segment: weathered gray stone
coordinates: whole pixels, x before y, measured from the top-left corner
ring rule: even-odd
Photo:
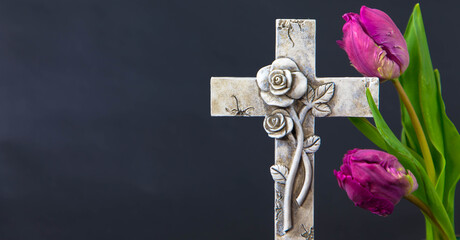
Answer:
[[[211,77],[211,116],[265,116],[264,127],[270,137],[275,138],[275,163],[270,169],[275,185],[275,240],[286,240],[314,239],[314,187],[313,183],[314,167],[314,154],[320,145],[320,138],[314,134],[314,117],[331,117],[335,116],[350,117],[372,117],[371,112],[367,103],[365,91],[368,87],[374,97],[374,101],[378,104],[379,82],[378,78],[317,78],[315,72],[315,20],[278,19],[276,23],[276,54],[275,61],[271,65],[263,67],[255,77],[238,78],[234,77]]]

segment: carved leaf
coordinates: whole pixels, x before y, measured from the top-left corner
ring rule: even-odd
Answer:
[[[323,103],[324,104],[315,104],[315,105],[312,110],[313,115],[316,117],[325,117],[331,114],[331,110],[329,106],[328,105]]]
[[[307,106],[311,105],[314,97],[314,89],[309,85],[307,85],[307,90],[306,95],[303,96],[300,100],[303,104]]]
[[[328,83],[324,84],[315,89],[314,99],[314,103],[317,104],[326,103],[330,101],[334,94],[335,88],[335,84],[333,83]]]
[[[278,183],[285,184],[289,172],[288,168],[282,165],[274,165],[270,167],[270,172],[274,181]]]
[[[315,94],[315,90],[309,85],[308,84],[307,91],[307,101],[309,102],[313,102],[313,101]]]
[[[304,142],[304,149],[306,153],[312,153],[316,152],[319,148],[321,143],[320,137],[315,135],[308,137]]]

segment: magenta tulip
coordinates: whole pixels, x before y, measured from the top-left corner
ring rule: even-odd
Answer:
[[[401,198],[410,194],[418,188],[417,182],[414,176],[410,171],[406,171],[395,156],[382,151],[362,149],[355,149],[347,152],[343,159],[343,163],[339,171],[334,170],[334,174],[338,181],[339,186],[346,191],[349,198],[358,206],[381,216],[385,216],[392,213],[395,205],[401,200]]]
[[[346,22],[343,27],[343,40],[337,42],[341,48],[345,50],[353,66],[362,74],[369,77],[377,77],[383,80],[393,79],[399,77],[407,68],[409,64],[409,56],[406,43],[404,38],[400,31],[389,16],[385,13],[379,10],[362,6],[359,15],[355,13],[348,13],[343,15],[343,18]]]

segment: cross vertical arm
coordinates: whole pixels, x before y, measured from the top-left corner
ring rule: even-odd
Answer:
[[[378,105],[379,82],[377,78],[317,78],[315,72],[315,20],[285,19],[278,19],[276,23],[276,59],[271,65],[261,68],[255,77],[236,78],[232,77],[211,77],[211,116],[265,116],[263,126],[270,137],[275,138],[275,163],[270,168],[270,172],[275,183],[275,240],[314,240],[314,186],[313,182],[314,170],[314,153],[318,150],[321,141],[314,131],[315,117],[349,116],[354,117],[372,117],[371,112],[368,106],[365,92],[368,87]]]
[[[275,240],[288,239],[303,239],[302,235],[307,233],[307,230],[313,229],[314,223],[313,207],[314,196],[308,192],[313,193],[314,188],[313,183],[313,177],[314,171],[307,172],[306,169],[314,169],[314,154],[310,153],[307,159],[303,153],[302,156],[305,160],[302,169],[299,162],[292,163],[292,159],[296,156],[293,155],[298,148],[292,140],[286,139],[275,139],[275,166],[285,166],[289,168],[292,183],[281,184],[275,181],[275,204],[283,214],[278,214],[275,212]],[[275,59],[288,58],[294,61],[307,79],[309,85],[316,79],[315,68],[315,20],[283,19],[276,20],[276,42]],[[303,139],[314,135],[314,118],[310,115],[306,115],[301,125],[301,129],[299,139]],[[308,180],[310,180],[305,198],[303,200],[302,205],[294,201],[297,195],[301,193],[303,187]],[[276,195],[282,195],[282,200],[278,197]]]
[[[374,100],[378,103],[379,80],[375,78],[317,78],[315,70],[316,60],[316,20],[288,19],[278,19],[276,23],[276,59],[288,58],[294,61],[306,77],[309,85],[305,98],[298,100],[306,104],[304,108],[311,107],[302,123],[302,132],[303,136],[298,139],[306,139],[303,148],[302,162],[297,163],[295,155],[297,148],[292,138],[275,139],[275,166],[290,166],[290,174],[297,170],[297,175],[294,179],[290,179],[295,184],[289,185],[289,178],[285,184],[281,184],[275,180],[275,240],[287,239],[291,240],[298,239],[314,239],[314,164],[315,158],[314,154],[320,144],[320,138],[314,134],[315,117],[334,116],[371,117],[372,115],[367,103],[365,92],[368,87],[374,96]],[[300,116],[303,111],[299,111]]]

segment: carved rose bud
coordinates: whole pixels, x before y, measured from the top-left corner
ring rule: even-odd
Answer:
[[[257,74],[257,83],[261,91],[260,94],[263,100],[269,105],[281,107],[286,107],[292,105],[295,99],[298,99],[305,95],[307,88],[307,79],[293,60],[286,58],[280,58],[273,61],[272,65],[266,66],[259,70]]]
[[[286,110],[280,109],[276,109],[278,110],[273,111],[270,115],[266,116],[263,123],[265,131],[267,132],[270,137],[279,139],[285,136],[291,132],[294,126],[293,121]]]

